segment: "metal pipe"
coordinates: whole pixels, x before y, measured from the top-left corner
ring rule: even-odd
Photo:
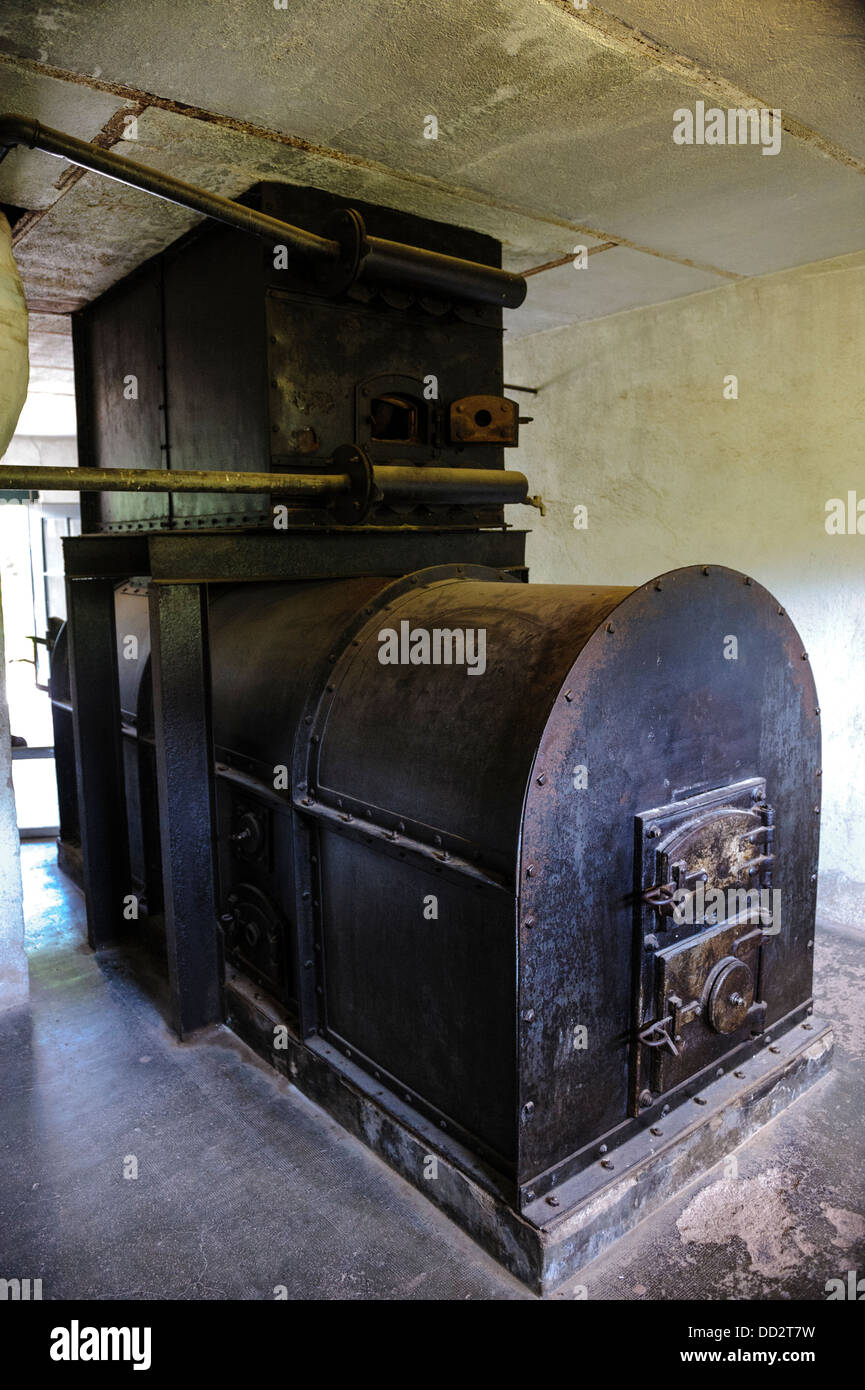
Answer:
[[[323,505],[350,492],[353,484],[347,473],[290,474],[215,470],[163,470],[15,465],[0,465],[0,488],[53,491],[256,493],[270,493],[300,500],[312,499]]]
[[[358,276],[361,281],[380,281],[409,288],[425,287],[431,295],[452,298],[471,299],[515,309],[524,301],[527,287],[522,277],[500,269],[370,236],[366,236]]]
[[[0,115],[0,161],[16,145],[39,149],[103,176],[137,188],[288,249],[325,272],[346,262],[346,250],[339,242],[293,226],[250,207],[202,189],[19,115]],[[356,233],[355,254],[347,258],[355,266],[348,279],[381,281],[439,295],[515,308],[523,302],[527,289],[524,277],[493,267],[366,235],[361,218],[355,213]]]
[[[340,471],[337,457],[337,469],[329,473],[279,473],[214,470],[157,470],[66,466],[0,465],[0,488],[7,489],[80,492],[267,493],[283,499],[324,507],[352,498],[361,504],[356,510],[365,515],[370,501],[434,505],[500,505],[524,502],[529,486],[524,474],[508,470],[384,465],[368,465],[354,474]]]
[[[254,209],[201,189],[168,175],[43,125],[37,121],[17,115],[2,115],[0,119],[0,148],[6,147],[6,152],[17,145],[38,149],[108,178],[140,189],[162,199],[201,213],[225,224],[268,240],[288,245],[291,249],[318,263],[336,262],[341,252],[338,243],[291,226]]]
[[[385,502],[396,501],[407,503],[447,505],[496,505],[524,502],[528,489],[528,481],[521,472],[493,469],[449,468],[376,465],[373,469],[373,481]]]

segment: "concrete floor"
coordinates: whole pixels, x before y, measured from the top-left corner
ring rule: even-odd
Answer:
[[[262,1064],[225,1029],[216,1029],[200,1044],[180,1046],[167,1027],[146,968],[114,952],[97,959],[84,944],[82,896],[56,868],[52,844],[21,847],[30,940],[32,1005],[0,1017],[3,1083],[0,1117],[0,1277],[42,1278],[44,1298],[271,1299],[281,1286],[288,1298],[387,1300],[519,1300],[533,1297],[381,1162]],[[838,1024],[835,1071],[767,1129],[586,1269],[555,1297],[603,1299],[823,1299],[825,1281],[865,1267],[865,1069],[865,934],[825,928],[818,936],[818,1007]],[[138,1179],[123,1177],[133,1158],[137,1161]]]

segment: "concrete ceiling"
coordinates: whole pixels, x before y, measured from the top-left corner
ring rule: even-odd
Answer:
[[[302,182],[474,227],[501,239],[508,268],[533,271],[526,305],[506,318],[513,337],[721,286],[730,281],[858,250],[865,246],[865,5],[859,0],[671,0],[613,0],[581,10],[570,0],[444,0],[421,6],[413,0],[279,0],[185,0],[181,3],[84,0],[6,0],[0,24],[0,104],[231,197],[262,178]],[[194,216],[37,152],[16,150],[0,166],[0,201],[29,213],[15,224],[15,250],[33,315],[35,386],[69,388],[68,341],[61,316],[92,298],[194,223]],[[755,146],[677,146],[672,139],[674,110],[706,106],[781,108],[784,131],[780,153],[767,157]],[[587,270],[563,261],[580,242],[591,250]],[[424,139],[424,116],[438,117],[439,139]]]

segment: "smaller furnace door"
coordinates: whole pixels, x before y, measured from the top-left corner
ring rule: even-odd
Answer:
[[[635,1114],[763,1030],[771,982],[764,958],[763,941],[783,929],[772,879],[775,825],[763,778],[751,778],[660,807],[637,817],[636,905],[641,963],[637,974],[636,1024],[633,1061],[632,1110]]]

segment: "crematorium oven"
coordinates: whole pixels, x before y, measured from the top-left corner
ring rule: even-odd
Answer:
[[[74,317],[84,535],[65,543],[70,618],[54,649],[52,678],[65,864],[84,884],[91,946],[124,940],[158,942],[178,1033],[224,1022],[537,1289],[545,1292],[792,1100],[829,1062],[831,1033],[811,1012],[820,790],[819,710],[810,666],[790,617],[756,580],[717,565],[692,566],[628,586],[527,583],[523,533],[508,524],[504,508],[526,500],[526,478],[504,466],[522,421],[502,382],[502,307],[520,303],[526,283],[501,271],[500,247],[487,237],[312,190],[268,184],[211,213],[236,225],[196,229]]]

